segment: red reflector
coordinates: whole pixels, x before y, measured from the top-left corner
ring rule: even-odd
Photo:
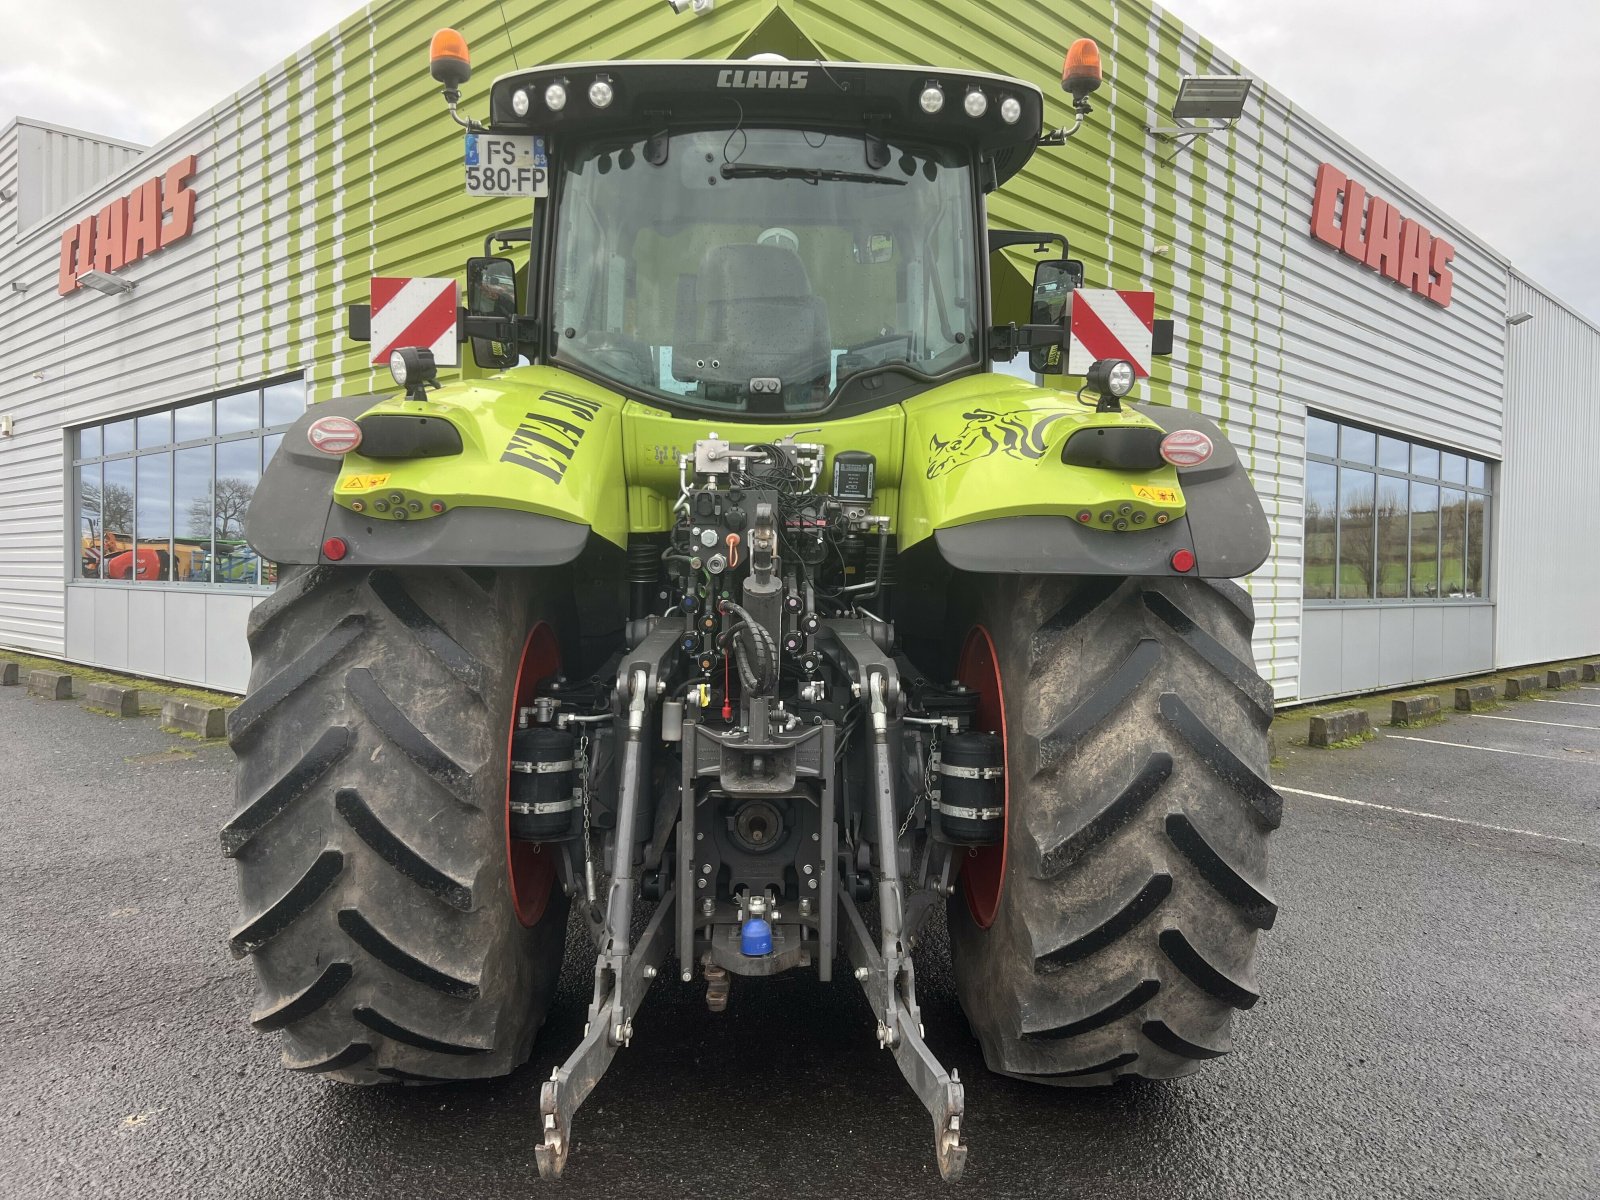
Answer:
[[[1180,548],[1173,553],[1170,560],[1172,568],[1179,573],[1187,573],[1194,568],[1196,561],[1194,553],[1186,548]]]
[[[312,448],[330,455],[343,455],[358,448],[362,439],[361,429],[354,420],[341,416],[328,416],[317,419],[307,429],[307,438]]]
[[[329,537],[322,545],[322,552],[324,557],[331,561],[340,561],[344,559],[348,551],[348,544],[340,537]]]
[[[1212,456],[1214,449],[1211,439],[1199,430],[1181,429],[1167,434],[1160,443],[1159,452],[1163,460],[1176,467],[1190,467],[1202,464]]]

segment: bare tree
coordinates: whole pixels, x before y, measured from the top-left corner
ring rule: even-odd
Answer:
[[[89,521],[93,536],[116,533],[125,536],[132,531],[133,520],[133,497],[131,489],[119,484],[108,484],[103,491],[95,484],[85,480],[82,485],[80,495],[80,514]]]
[[[202,536],[212,532],[218,539],[231,540],[242,538],[244,516],[255,490],[254,481],[236,478],[221,478],[216,480],[212,498],[199,497],[190,504],[189,527],[192,534]]]

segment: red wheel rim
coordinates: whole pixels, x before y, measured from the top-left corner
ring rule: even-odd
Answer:
[[[510,833],[510,773],[511,737],[516,727],[517,713],[521,708],[531,706],[538,682],[560,671],[559,645],[553,631],[541,621],[529,632],[520,657],[507,740],[507,772],[505,818],[509,886],[517,917],[524,926],[534,926],[544,914],[555,878],[554,855],[543,853],[541,844],[511,839]]]
[[[964,894],[973,920],[982,929],[990,929],[998,912],[1004,884],[1009,818],[1009,758],[1006,754],[1007,740],[1003,685],[993,642],[985,626],[977,625],[970,630],[960,655],[957,679],[978,694],[979,700],[973,726],[975,730],[998,733],[1002,743],[1003,760],[1007,767],[1003,782],[1002,840],[999,845],[971,848],[962,860],[961,879]]]

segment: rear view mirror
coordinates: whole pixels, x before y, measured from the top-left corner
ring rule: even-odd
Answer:
[[[517,283],[515,266],[509,259],[494,257],[473,257],[467,261],[466,307],[469,329],[490,324],[473,318],[492,318],[497,327],[495,337],[473,336],[471,340],[473,357],[479,366],[505,369],[516,365],[519,357],[515,337],[517,309]]]
[[[1062,331],[1061,345],[1032,347],[1029,352],[1029,368],[1037,374],[1059,374],[1063,372],[1065,360],[1064,353],[1072,292],[1081,280],[1081,265],[1073,260],[1039,260],[1035,265],[1030,324],[1058,326]]]
[[[859,264],[881,264],[889,261],[893,258],[894,247],[893,236],[888,233],[872,233],[858,236],[854,249],[855,261]]]

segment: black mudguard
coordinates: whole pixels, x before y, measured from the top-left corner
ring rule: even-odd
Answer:
[[[589,526],[553,517],[498,508],[462,507],[425,520],[407,523],[371,521],[332,502],[343,459],[314,451],[306,437],[307,427],[318,418],[337,414],[355,419],[379,402],[379,396],[357,396],[316,403],[290,428],[254,494],[246,514],[245,535],[252,548],[265,559],[281,564],[307,565],[332,561],[322,553],[325,540],[336,536],[347,544],[344,565],[443,566],[550,566],[572,562],[589,541]]]
[[[1250,574],[1265,561],[1271,550],[1271,532],[1262,505],[1236,450],[1213,420],[1192,411],[1141,402],[1130,406],[1165,430],[1195,429],[1209,436],[1215,449],[1210,460],[1201,466],[1177,471],[1187,507],[1184,516],[1165,526],[1121,533],[1083,527],[1069,518],[1051,516],[994,518],[936,531],[933,537],[943,559],[958,570],[981,573],[1112,575],[1160,575],[1234,579]],[[1182,548],[1194,552],[1195,566],[1186,573],[1172,567],[1172,556]]]

